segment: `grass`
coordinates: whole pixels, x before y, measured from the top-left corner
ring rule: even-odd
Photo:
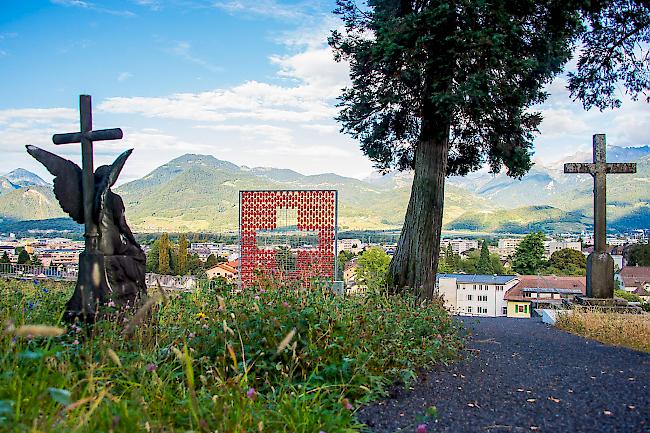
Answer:
[[[628,314],[585,309],[574,309],[571,314],[559,314],[555,326],[566,331],[605,343],[629,348],[650,353],[650,314]]]
[[[0,280],[0,431],[25,432],[182,432],[190,431],[221,432],[357,432],[365,429],[353,416],[359,405],[382,396],[391,384],[411,381],[419,369],[456,359],[463,344],[456,324],[438,304],[416,306],[412,297],[374,294],[362,297],[338,297],[322,292],[289,291],[272,285],[244,294],[232,294],[227,287],[175,294],[157,304],[146,322],[127,335],[129,318],[101,322],[89,329],[61,323],[62,311],[72,289],[67,285]],[[47,328],[26,328],[22,325],[46,325],[64,328],[58,331]]]

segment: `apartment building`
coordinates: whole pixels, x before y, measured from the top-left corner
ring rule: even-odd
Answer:
[[[445,305],[451,312],[459,315],[496,317],[507,316],[507,302],[504,298],[504,294],[518,282],[518,276],[458,274],[438,274],[436,281],[437,290],[439,295],[443,296]]]

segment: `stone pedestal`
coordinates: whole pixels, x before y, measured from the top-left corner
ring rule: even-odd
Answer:
[[[84,252],[79,255],[79,271],[77,283],[72,297],[66,305],[64,319],[71,322],[77,319],[87,323],[94,323],[98,318],[99,308],[112,300],[118,310],[128,304],[135,311],[147,296],[147,290],[145,282],[145,257],[143,252],[140,256],[119,255],[107,256]]]
[[[586,293],[588,298],[612,299],[614,291],[614,263],[612,257],[607,253],[594,251],[587,257],[586,282]]]
[[[95,321],[98,307],[105,301],[104,296],[109,293],[109,287],[106,277],[104,256],[100,254],[84,252],[79,255],[79,270],[77,282],[73,295],[66,305],[64,319],[71,322],[78,318],[82,322],[90,323]]]

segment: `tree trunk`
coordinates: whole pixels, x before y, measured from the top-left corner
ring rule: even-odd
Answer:
[[[432,134],[424,132],[423,136],[436,137],[420,139],[415,154],[415,170],[410,199],[398,245],[389,269],[393,286],[397,291],[407,287],[415,289],[421,299],[432,299],[434,292],[444,204],[444,189],[448,157],[449,139],[449,127],[447,126],[442,133]]]

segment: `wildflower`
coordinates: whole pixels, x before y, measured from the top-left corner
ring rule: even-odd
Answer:
[[[349,400],[346,398],[344,398],[342,402],[343,407],[347,410],[353,410],[353,407]]]
[[[43,292],[47,294],[48,292],[49,294],[49,290],[45,288],[43,288]]]
[[[147,371],[150,372],[154,372],[157,368],[156,364],[152,363],[149,363],[146,367]]]
[[[199,312],[196,316],[199,320],[207,318],[206,314],[202,312]]]
[[[416,433],[427,433],[427,424],[419,424],[416,429]]]
[[[282,304],[285,308],[288,308],[289,307],[289,303],[287,301],[283,301]]]
[[[265,289],[260,289],[259,292],[259,294],[263,294],[267,292],[266,291]]]
[[[246,394],[248,399],[254,400],[256,396],[256,391],[254,388],[250,388],[247,392]]]
[[[254,298],[254,299],[259,300],[260,298],[257,294]]]
[[[189,333],[188,338],[191,339],[195,337],[195,334],[193,333]]]
[[[79,340],[75,339],[72,343],[74,345],[78,345],[80,344]]]
[[[38,279],[34,279],[33,281],[34,285],[38,285],[39,284],[39,280]]]
[[[203,324],[202,327],[204,329],[209,329],[209,325],[206,323],[207,324]]]
[[[110,300],[107,304],[108,307],[113,308],[114,308],[116,304],[115,303],[113,300]]]

